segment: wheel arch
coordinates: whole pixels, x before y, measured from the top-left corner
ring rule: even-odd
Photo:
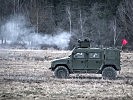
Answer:
[[[70,70],[69,67],[65,64],[58,64],[54,67],[53,71],[54,70],[59,66],[63,66],[67,68],[70,74]]]
[[[116,66],[117,65],[110,64],[107,64],[103,65],[97,73],[102,74],[103,69],[107,67],[112,67],[117,71],[118,70]]]
[[[116,71],[117,69],[116,65],[110,64],[105,64],[107,65],[103,65],[101,69],[102,70],[107,67],[113,67]]]

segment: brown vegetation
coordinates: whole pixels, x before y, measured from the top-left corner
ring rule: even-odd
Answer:
[[[93,74],[89,74],[71,75],[69,79],[58,79],[54,78],[53,73],[48,69],[50,66],[50,61],[57,58],[64,57],[68,56],[71,52],[72,51],[67,51],[45,50],[0,50],[0,99],[3,100],[19,100],[34,100],[32,99],[39,100],[47,100],[51,99],[53,100],[57,99],[66,100],[74,100],[78,99],[79,100],[83,99],[88,100],[97,100],[101,99],[105,100],[109,99],[110,100],[119,100],[117,99],[124,100],[129,100],[133,99],[133,53],[121,53],[121,56],[122,70],[120,74],[118,74],[118,78],[115,80],[103,80],[100,75]]]

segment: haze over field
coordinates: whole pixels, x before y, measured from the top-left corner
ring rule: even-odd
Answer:
[[[30,47],[40,47],[42,45],[56,46],[61,49],[66,49],[68,46],[70,41],[71,35],[70,33],[61,31],[57,31],[56,34],[52,35],[45,34],[39,33],[36,32],[34,27],[33,26],[29,26],[30,24],[28,20],[27,20],[25,16],[21,15],[18,15],[10,17],[10,19],[6,21],[6,23],[1,26],[1,32],[2,36],[6,38],[8,43],[10,44],[13,43],[24,44],[27,48]]]

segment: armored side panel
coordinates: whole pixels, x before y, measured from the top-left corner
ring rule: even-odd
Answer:
[[[116,66],[118,70],[122,69],[120,67],[120,51],[116,49],[106,49],[105,52],[105,64],[109,65],[107,64],[111,65],[112,65],[112,64]]]

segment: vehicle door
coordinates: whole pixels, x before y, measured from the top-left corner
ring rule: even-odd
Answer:
[[[88,57],[86,53],[83,52],[81,53],[82,52],[78,52],[73,54],[72,65],[73,69],[75,69],[82,70],[87,69],[87,57]]]
[[[89,52],[88,55],[88,66],[87,66],[89,70],[97,70],[101,67],[102,63],[102,52]]]

